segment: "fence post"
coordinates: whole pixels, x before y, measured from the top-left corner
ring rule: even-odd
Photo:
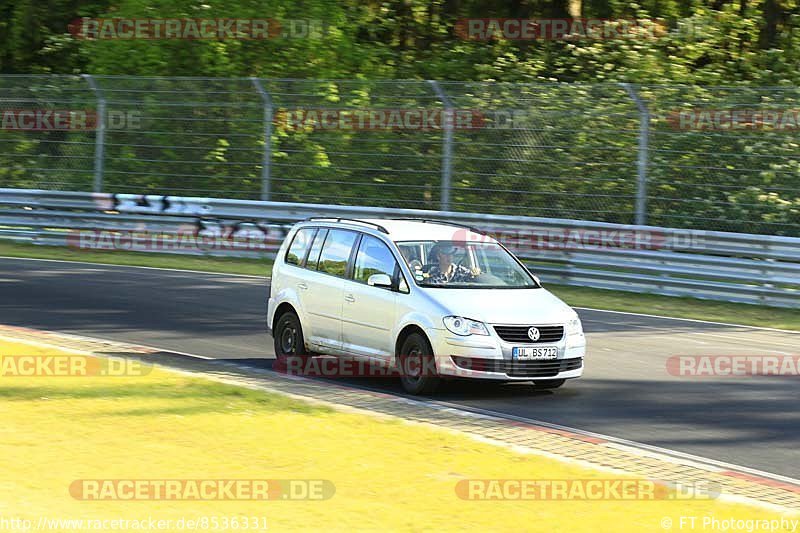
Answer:
[[[264,140],[265,144],[262,162],[262,176],[261,201],[269,201],[271,196],[271,140],[273,116],[273,107],[272,98],[259,79],[255,77],[250,77],[251,81],[258,92],[263,102],[264,108]]]
[[[444,106],[443,121],[443,156],[442,160],[441,197],[441,211],[450,211],[451,182],[452,176],[452,152],[454,123],[453,108],[452,102],[435,80],[427,80]]]
[[[639,114],[638,152],[637,173],[637,190],[635,206],[635,224],[644,226],[647,222],[647,193],[648,177],[647,177],[649,150],[649,132],[650,114],[646,104],[641,98],[634,87],[630,84],[626,83],[620,84],[638,107]]]
[[[97,99],[96,136],[95,143],[94,166],[93,192],[102,192],[103,188],[104,164],[104,155],[106,120],[106,101],[102,91],[98,86],[92,76],[88,74],[82,74],[82,76],[87,82],[95,94]]]

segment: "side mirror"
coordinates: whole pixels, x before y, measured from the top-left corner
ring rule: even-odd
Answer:
[[[388,275],[384,274],[373,274],[368,278],[367,283],[368,285],[383,288],[392,288],[392,280]]]

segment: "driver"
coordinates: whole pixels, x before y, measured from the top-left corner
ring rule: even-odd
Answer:
[[[451,282],[463,282],[472,281],[476,275],[481,272],[477,269],[470,269],[461,265],[457,265],[453,263],[453,256],[457,250],[457,247],[447,244],[437,244],[432,251],[432,255],[437,259],[438,263],[431,266],[428,272],[429,276],[428,282],[435,284],[445,284]]]

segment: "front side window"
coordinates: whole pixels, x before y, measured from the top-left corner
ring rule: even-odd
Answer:
[[[496,243],[453,241],[431,241],[409,241],[396,243],[409,266],[417,285],[426,287],[471,288],[538,288],[539,286],[525,268],[520,265],[506,250]]]
[[[286,256],[285,261],[288,264],[297,265],[301,264],[311,243],[316,228],[302,228],[296,232]]]
[[[343,230],[331,229],[328,234],[323,246],[318,263],[318,271],[325,272],[336,276],[345,277],[347,266],[350,255],[357,236],[357,232]]]
[[[356,258],[354,276],[355,281],[367,283],[369,277],[375,274],[385,274],[393,279],[396,263],[395,259],[389,248],[380,240],[366,234],[362,239]]]

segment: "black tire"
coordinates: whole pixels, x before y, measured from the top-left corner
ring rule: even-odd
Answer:
[[[304,364],[310,356],[305,347],[303,333],[299,319],[293,311],[287,311],[278,318],[273,334],[276,359],[276,366],[278,370],[289,371],[299,368],[303,368]]]
[[[426,337],[419,333],[411,333],[404,341],[398,355],[400,365],[401,381],[402,386],[411,395],[425,395],[434,393],[441,381],[436,372],[435,360],[433,356],[433,351]]]
[[[536,381],[533,385],[535,390],[547,390],[556,389],[564,385],[566,381],[565,379],[558,379],[554,380],[546,380]]]

